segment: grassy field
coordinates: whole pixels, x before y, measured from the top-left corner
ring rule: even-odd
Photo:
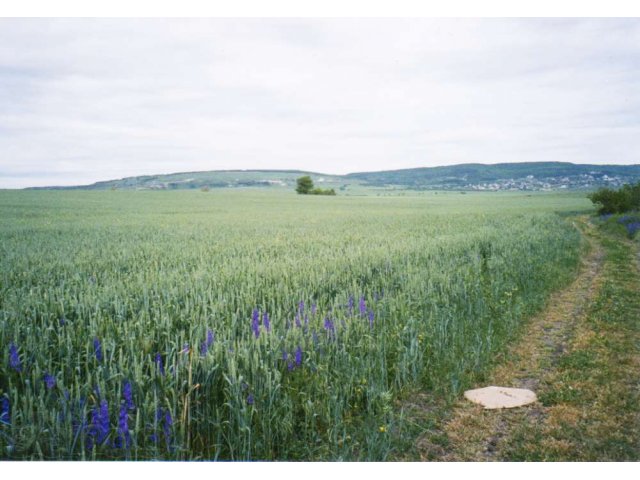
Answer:
[[[287,193],[240,191],[119,192],[0,191],[0,458],[9,459],[228,459],[385,460],[396,447],[391,434],[401,421],[394,406],[411,392],[421,390],[440,398],[453,398],[492,364],[492,358],[515,337],[523,320],[541,308],[550,292],[567,283],[574,275],[581,249],[580,233],[564,217],[591,209],[589,200],[574,194],[489,194],[429,193],[392,197],[303,197]]]

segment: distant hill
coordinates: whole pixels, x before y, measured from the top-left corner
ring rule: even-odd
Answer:
[[[311,176],[315,184],[341,190],[352,189],[356,187],[432,190],[528,190],[591,189],[603,186],[617,187],[624,184],[640,181],[640,165],[584,165],[561,162],[531,162],[527,163],[479,164],[463,164],[451,166],[416,168],[410,169],[354,173],[346,175],[333,175],[293,170],[235,170],[192,172],[132,177],[95,183],[90,185],[67,187],[42,187],[38,188],[103,190],[110,189],[137,189],[154,190],[255,187],[279,189],[293,189],[297,178],[303,175]]]
[[[584,165],[561,162],[531,162],[527,163],[507,163],[490,165],[482,164],[463,164],[450,166],[396,170],[379,172],[351,173],[345,177],[374,186],[391,185],[402,185],[409,188],[430,189],[502,190],[506,189],[525,190],[536,190],[565,188],[578,189],[587,189],[606,185],[617,186],[627,183],[640,181],[640,165]]]
[[[57,187],[36,187],[51,189],[72,189],[95,190],[123,189],[166,190],[185,189],[218,188],[266,187],[277,188],[290,188],[295,186],[297,178],[304,175],[310,175],[317,185],[341,185],[345,183],[341,176],[328,175],[312,172],[293,170],[288,171],[272,170],[220,170],[215,171],[187,172],[130,177],[114,180],[103,181],[88,185]]]

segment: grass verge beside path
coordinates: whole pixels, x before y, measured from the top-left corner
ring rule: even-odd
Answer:
[[[622,238],[606,234],[581,219],[580,225],[590,246],[579,275],[570,286],[552,296],[547,308],[531,321],[520,341],[511,349],[504,362],[495,369],[483,385],[499,385],[534,389],[540,400],[531,406],[508,410],[489,410],[462,400],[452,408],[442,405],[432,405],[428,395],[420,396],[405,410],[410,418],[405,423],[422,432],[405,459],[463,461],[611,461],[640,460],[640,280],[637,245]]]

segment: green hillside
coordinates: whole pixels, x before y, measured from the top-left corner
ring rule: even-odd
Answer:
[[[514,189],[544,189],[547,183],[549,188],[559,188],[565,185],[569,188],[587,188],[604,185],[628,183],[640,179],[640,165],[582,165],[563,162],[531,162],[527,163],[507,163],[491,165],[479,164],[464,164],[449,166],[397,170],[378,172],[351,173],[346,177],[372,185],[402,185],[412,188],[476,189],[483,184],[497,183],[504,188],[511,181],[515,182]]]
[[[353,173],[345,175],[334,175],[294,170],[236,170],[189,172],[131,177],[94,183],[90,185],[67,187],[46,187],[56,189],[86,189],[90,190],[129,189],[161,190],[184,189],[240,188],[254,187],[291,190],[295,187],[296,179],[303,175],[310,175],[316,185],[345,192],[358,192],[365,188],[381,188],[431,190],[536,190],[577,189],[588,190],[603,186],[617,187],[624,184],[640,181],[640,165],[582,165],[563,162],[532,162],[528,163],[507,163],[490,165],[480,164],[464,164],[449,166]]]
[[[297,178],[304,175],[310,175],[316,184],[334,187],[345,183],[342,177],[295,170],[286,171],[270,170],[222,170],[215,171],[187,172],[141,176],[98,182],[93,184],[69,187],[47,187],[58,189],[72,189],[95,190],[122,189],[167,190],[186,189],[213,188],[232,188],[255,187],[283,189],[290,189],[295,186]]]

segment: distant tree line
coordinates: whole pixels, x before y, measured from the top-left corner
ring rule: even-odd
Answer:
[[[296,193],[301,194],[308,195],[306,194],[317,195],[331,195],[335,197],[336,193],[334,189],[327,189],[315,188],[312,180],[310,176],[304,176],[297,179]]]
[[[628,184],[623,186],[618,190],[607,188],[602,188],[587,196],[598,208],[598,214],[613,214],[626,212],[640,209],[640,182],[633,184]]]

